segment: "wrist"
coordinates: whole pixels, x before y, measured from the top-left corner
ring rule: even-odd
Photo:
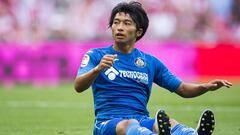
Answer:
[[[93,72],[96,73],[100,73],[101,72],[101,68],[100,70],[99,66],[95,66],[97,67],[93,68]]]

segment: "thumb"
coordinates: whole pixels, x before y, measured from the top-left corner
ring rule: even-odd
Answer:
[[[211,85],[214,86],[216,86],[214,87],[218,86],[218,85],[214,83],[214,84]]]

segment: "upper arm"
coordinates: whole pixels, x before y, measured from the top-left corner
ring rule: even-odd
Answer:
[[[83,74],[89,71],[94,68],[97,64],[97,61],[96,57],[97,53],[95,51],[91,50],[86,53],[85,54],[82,59],[81,65],[78,70],[77,75],[78,76]]]
[[[152,63],[155,65],[154,70],[155,71],[154,76],[154,82],[160,86],[172,92],[174,92],[179,88],[181,83],[183,82],[171,72],[162,62],[155,58],[154,62]]]
[[[98,63],[97,64],[97,59],[96,59],[98,54],[93,52],[94,51],[88,51],[84,56],[82,60],[81,65],[78,70],[77,75],[74,81],[74,87],[77,92],[81,92],[85,90],[90,87],[91,84],[94,76],[91,74],[93,74],[92,69],[95,68]]]

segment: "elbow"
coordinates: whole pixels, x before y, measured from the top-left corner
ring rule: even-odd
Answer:
[[[192,98],[193,96],[189,94],[186,90],[182,88],[183,89],[178,89],[176,92],[177,94],[183,98]]]
[[[81,93],[87,89],[88,88],[85,88],[81,86],[75,81],[74,86],[74,88],[77,93]]]
[[[81,93],[87,89],[89,88],[84,88],[75,83],[74,88],[77,93]]]
[[[191,98],[189,96],[185,94],[180,91],[177,91],[177,93],[180,97],[185,98]]]
[[[87,77],[83,76],[79,76],[75,79],[74,84],[74,88],[76,91],[76,92],[80,93],[86,90],[90,87],[91,83],[90,84],[91,80],[89,81],[90,80],[85,78]]]
[[[75,85],[74,84],[74,88],[77,93],[81,93],[85,90],[83,88],[82,90],[79,86]]]

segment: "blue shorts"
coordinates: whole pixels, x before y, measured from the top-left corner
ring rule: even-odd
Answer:
[[[119,122],[123,120],[135,119],[139,122],[142,127],[145,127],[152,131],[153,131],[153,124],[154,126],[155,119],[154,119],[147,117],[136,118],[132,117],[134,118],[114,118],[106,121],[102,121],[100,122],[96,121],[95,124],[93,134],[96,135],[116,135],[116,127]]]

